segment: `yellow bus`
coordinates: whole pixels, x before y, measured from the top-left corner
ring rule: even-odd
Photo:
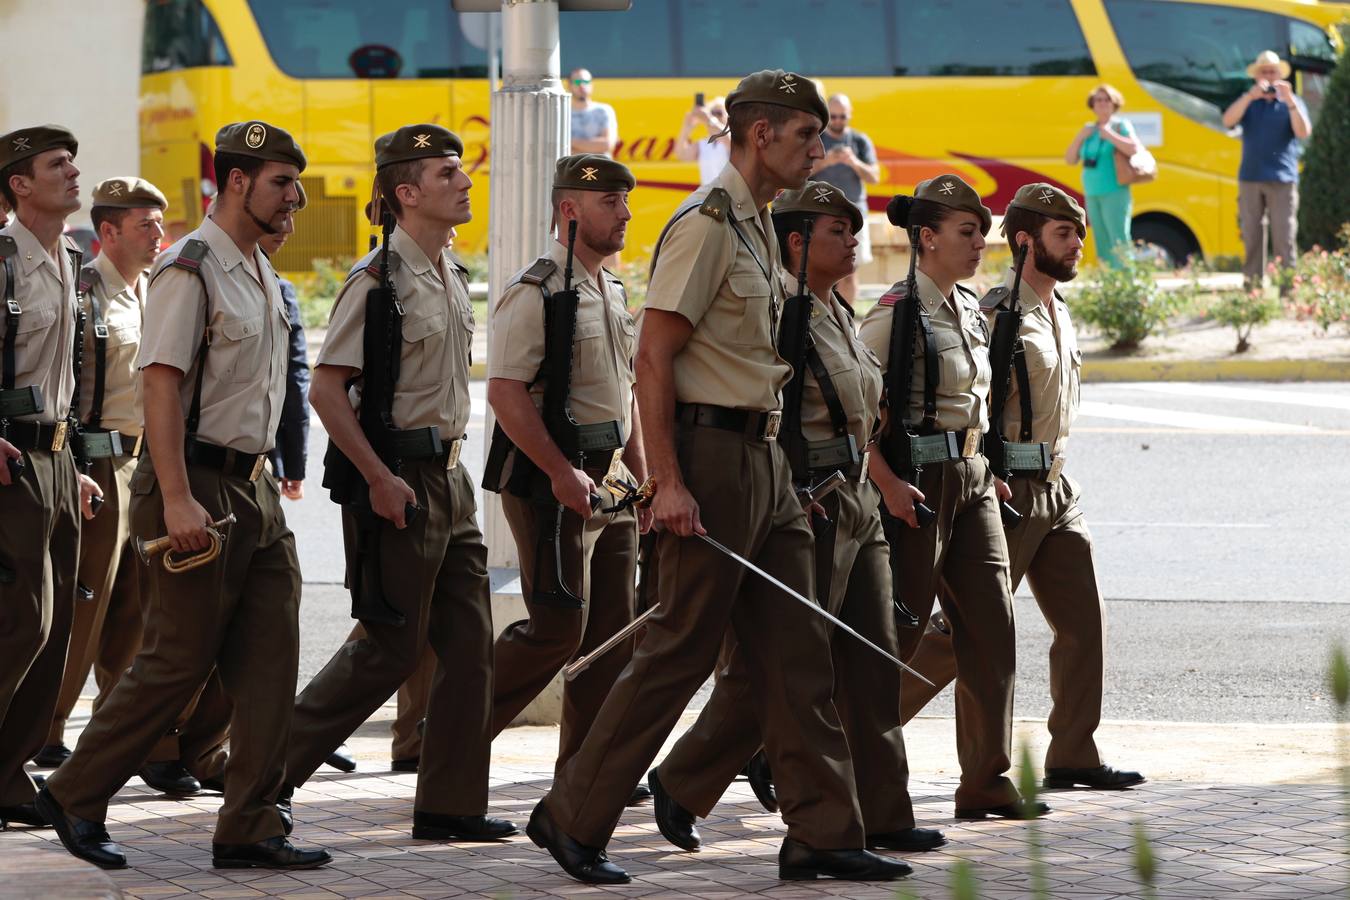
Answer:
[[[619,125],[618,158],[631,165],[638,179],[629,243],[638,257],[652,244],[671,209],[698,183],[697,166],[674,157],[675,138],[696,94],[723,95],[748,71],[776,66],[808,74],[854,100],[854,126],[873,138],[883,178],[869,189],[872,209],[931,174],[954,169],[973,183],[997,214],[1026,180],[1050,180],[1081,196],[1081,174],[1062,159],[1072,135],[1090,117],[1084,102],[1092,86],[1105,80],[1125,93],[1127,113],[1159,161],[1158,180],[1135,188],[1134,234],[1176,257],[1240,254],[1235,195],[1240,143],[1222,130],[1220,111],[1250,83],[1244,69],[1260,50],[1274,49],[1294,63],[1296,87],[1316,116],[1350,5],[1308,0],[660,0],[636,0],[627,11],[562,14],[562,69],[585,66],[595,74],[595,99],[615,106]],[[455,13],[447,0],[148,0],[144,27],[141,114],[142,174],[166,191],[173,234],[195,227],[213,190],[210,141],[221,123],[263,117],[295,133],[311,161],[303,179],[311,202],[277,263],[287,271],[307,270],[313,257],[352,257],[364,251],[370,231],[360,215],[370,191],[374,137],[411,121],[437,121],[462,135],[478,216],[457,238],[468,252],[485,248],[490,128],[486,13]]]

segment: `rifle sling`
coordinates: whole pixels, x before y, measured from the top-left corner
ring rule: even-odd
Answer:
[[[830,417],[832,428],[837,438],[847,436],[847,416],[837,390],[813,342],[808,348],[806,356],[808,366],[819,387]]]
[[[106,375],[108,332],[102,305],[98,295],[97,287],[102,282],[94,266],[86,266],[82,272],[83,279],[81,285],[89,300],[92,317],[95,363],[93,393],[87,427],[92,430],[101,430],[101,421],[106,389]]]
[[[5,282],[4,299],[6,306],[6,331],[3,349],[3,374],[0,388],[6,391],[14,389],[16,373],[16,337],[22,311],[14,296],[15,273],[12,257],[4,256],[3,263]]]

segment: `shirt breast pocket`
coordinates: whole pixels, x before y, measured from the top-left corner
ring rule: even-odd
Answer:
[[[761,275],[746,273],[733,273],[728,278],[728,288],[740,303],[741,313],[733,343],[748,347],[760,347],[772,344],[771,331],[770,288]]]
[[[140,324],[134,322],[115,326],[109,326],[107,330],[107,338],[108,346],[115,348],[127,345],[134,345],[139,343],[141,332]]]
[[[247,383],[257,378],[265,362],[261,357],[263,316],[244,319],[222,321],[213,328],[212,342],[208,350],[208,363],[218,378],[228,383]]]
[[[51,303],[41,304],[35,304],[30,302],[22,307],[21,317],[16,331],[16,335],[26,335],[49,328],[57,317],[57,306]]]
[[[606,379],[608,368],[606,359],[607,353],[604,324],[600,319],[580,321],[576,322],[573,345],[573,361],[572,376],[574,385],[587,385],[600,383]]]
[[[1051,339],[1049,343],[1029,337],[1024,337],[1023,342],[1024,354],[1028,371],[1039,371],[1055,367],[1059,364],[1058,352]]]
[[[400,382],[409,386],[424,386],[438,383],[451,375],[439,363],[443,354],[446,336],[447,316],[446,312],[438,312],[404,322],[402,327],[403,349],[400,367]]]
[[[967,354],[965,345],[960,334],[953,332],[940,332],[935,335],[935,342],[942,387],[949,392],[962,392],[967,390],[974,384],[975,372]],[[920,369],[916,366],[916,372]]]

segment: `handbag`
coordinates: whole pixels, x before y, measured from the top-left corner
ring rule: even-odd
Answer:
[[[1158,172],[1156,159],[1149,151],[1141,146],[1134,154],[1128,155],[1118,149],[1114,151],[1113,160],[1117,184],[1123,186],[1152,182],[1156,179]]]

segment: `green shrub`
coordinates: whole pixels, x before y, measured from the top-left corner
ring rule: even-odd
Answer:
[[[1156,262],[1137,258],[1125,247],[1117,255],[1120,263],[1115,267],[1102,267],[1077,291],[1070,296],[1069,305],[1075,318],[1092,326],[1102,332],[1114,350],[1134,350],[1146,338],[1157,331],[1186,306],[1188,291],[1166,292],[1158,285],[1154,276],[1160,271]]]
[[[1301,249],[1335,246],[1337,234],[1350,217],[1350,127],[1350,65],[1345,64],[1350,58],[1343,53],[1340,62],[1331,74],[1321,110],[1305,149],[1299,189],[1298,238]]]
[[[297,294],[303,324],[306,329],[326,326],[332,305],[350,270],[355,261],[350,258],[333,259],[313,259],[313,272],[305,277],[296,279]]]
[[[1255,327],[1267,324],[1279,316],[1283,306],[1261,289],[1257,288],[1247,292],[1235,291],[1222,293],[1204,312],[1206,317],[1234,329],[1237,337],[1235,353],[1245,353],[1250,348],[1250,338]]]

